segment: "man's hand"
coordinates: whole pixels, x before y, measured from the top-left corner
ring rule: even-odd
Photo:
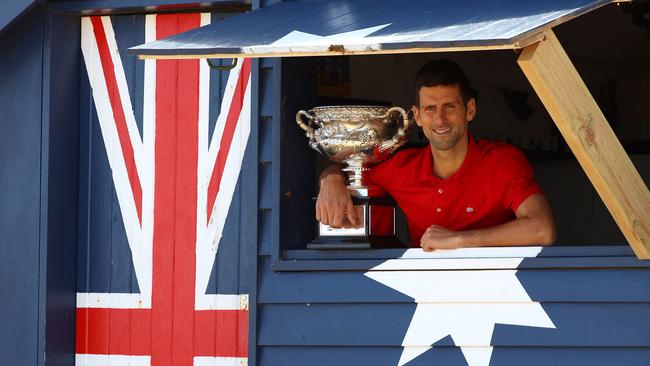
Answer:
[[[350,194],[345,184],[345,178],[340,172],[339,168],[333,167],[328,169],[321,174],[320,185],[320,190],[316,204],[316,219],[322,223],[330,226],[334,228],[351,228],[360,226],[360,220],[353,206]]]
[[[431,252],[437,249],[454,249],[462,247],[460,232],[456,232],[437,225],[431,225],[425,232],[421,239],[420,245],[425,252]]]

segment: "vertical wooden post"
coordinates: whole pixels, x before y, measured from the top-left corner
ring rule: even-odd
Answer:
[[[638,257],[642,259],[650,259],[650,193],[636,169],[617,138],[553,32],[548,29],[545,39],[524,49],[518,60],[519,65],[546,107],[563,136],[626,238]]]

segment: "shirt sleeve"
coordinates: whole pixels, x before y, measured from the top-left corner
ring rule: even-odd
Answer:
[[[380,187],[386,189],[391,182],[390,175],[391,170],[390,163],[390,159],[373,165],[369,167],[369,170],[363,172],[364,180],[366,185]]]
[[[515,148],[508,149],[497,166],[497,175],[500,183],[503,188],[503,203],[505,207],[510,209],[514,213],[525,200],[534,194],[539,193],[543,193],[542,189],[534,179],[533,170],[524,154],[519,150]]]

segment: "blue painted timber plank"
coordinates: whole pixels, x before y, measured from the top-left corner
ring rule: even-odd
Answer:
[[[492,354],[491,365],[505,366],[510,365],[521,365],[524,361],[526,366],[573,365],[608,366],[614,365],[637,366],[647,366],[650,362],[650,348],[608,348],[574,347],[495,347]],[[309,365],[314,366],[357,366],[362,365],[385,366],[394,366],[398,364],[399,357],[402,351],[401,347],[262,347],[259,353],[260,364],[267,366]],[[467,364],[459,348],[453,347],[440,346],[431,349],[407,364],[409,366],[421,365],[425,366],[436,365],[450,366]]]
[[[39,328],[44,322],[39,317],[40,237],[39,238],[41,203],[41,127],[42,114],[41,101],[43,77],[43,14],[37,9],[0,36],[0,68],[2,72],[0,86],[0,110],[2,114],[0,126],[0,230],[0,287],[2,294],[0,305],[0,365],[38,365]],[[6,16],[4,8],[1,16]]]
[[[314,260],[337,259],[391,259],[398,258],[405,253],[405,249],[375,249],[373,250],[291,250],[286,252],[285,259],[296,260]],[[635,254],[629,245],[614,245],[610,246],[552,246],[543,248],[537,257],[560,257],[564,258],[573,257],[635,257]],[[462,256],[457,257],[462,258]]]
[[[259,308],[258,346],[400,346],[417,304],[369,304],[359,303],[355,304],[320,304],[264,305]],[[490,344],[494,346],[537,347],[650,347],[650,304],[626,303],[545,303],[541,305],[555,325],[557,329],[496,324]],[[450,337],[441,340],[438,344],[450,346],[455,344]]]
[[[211,0],[207,1],[185,0],[78,0],[74,1],[64,0],[49,0],[46,5],[56,12],[92,14],[141,13],[155,11],[179,11],[209,9],[216,7],[240,6],[250,7],[251,0]]]
[[[91,179],[92,163],[91,150],[93,125],[92,120],[95,112],[91,94],[90,84],[87,73],[80,71],[80,120],[85,122],[80,123],[79,168],[79,213],[77,255],[77,292],[90,292],[89,277],[87,272],[89,268],[90,242],[90,230],[91,226],[90,222],[91,192]]]
[[[515,274],[533,301],[541,302],[650,302],[650,270],[561,270],[520,270]],[[258,302],[262,304],[275,303],[347,303],[370,302],[412,302],[413,300],[365,276],[363,272],[348,271],[326,272],[277,272],[269,270],[267,261],[263,261],[264,276],[260,280]]]
[[[42,165],[43,172],[47,171],[47,236],[47,240],[41,244],[41,249],[47,253],[47,263],[41,262],[41,273],[46,272],[45,293],[45,312],[41,319],[45,326],[45,353],[42,358],[45,365],[69,365],[74,363],[75,339],[76,277],[76,253],[78,226],[78,192],[79,175],[78,168],[80,115],[71,111],[79,111],[79,100],[80,40],[78,19],[61,16],[47,16],[45,24],[46,35],[43,95],[43,130],[45,134],[43,146],[47,146],[47,162]]]
[[[257,231],[259,245],[258,246],[259,255],[271,255],[272,249],[272,245],[271,234],[272,236],[271,219],[272,219],[271,210],[260,210],[258,216],[258,233]]]
[[[245,266],[246,270],[249,299],[249,303],[256,304],[258,285],[258,249],[261,227],[260,213],[258,205],[259,183],[258,177],[259,163],[259,124],[255,116],[259,116],[259,98],[251,98],[251,129],[248,148],[242,165],[242,176],[247,177],[243,181],[243,190],[247,201],[244,207],[244,215],[248,222],[252,221],[256,230],[244,230],[244,240],[245,246],[242,256],[248,260]],[[249,306],[248,323],[248,362],[252,365],[257,365],[257,306]],[[251,75],[251,94],[257,97],[259,89],[259,60],[253,60]]]
[[[273,118],[260,116],[259,120],[260,136],[260,142],[259,140],[260,149],[259,160],[262,162],[272,162],[272,147],[273,149],[272,130],[273,132],[272,126]]]
[[[273,187],[271,183],[272,179],[272,172],[273,164],[266,163],[259,166],[259,179],[260,183],[259,200],[259,209],[271,209],[274,207],[272,194],[273,190]]]
[[[273,118],[274,114],[274,105],[275,99],[273,98],[274,92],[274,68],[270,67],[260,68],[259,106],[259,111],[260,117],[269,117]],[[277,115],[276,118],[278,118],[281,116]]]
[[[520,269],[554,269],[558,268],[567,269],[582,269],[586,268],[611,269],[633,269],[650,268],[650,261],[644,261],[629,257],[577,257],[561,258],[525,258],[518,267]],[[281,260],[273,264],[272,269],[278,271],[341,271],[368,270],[383,262],[383,260],[376,259],[366,260],[342,260]],[[443,267],[437,269],[458,269],[458,265],[454,264],[450,264],[448,268]],[[502,269],[501,267],[495,266],[494,269]]]
[[[545,27],[558,24],[610,2],[605,0],[550,0],[537,2],[512,0],[475,1],[417,0],[384,1],[374,0],[349,0],[325,1],[307,0],[284,2],[173,37],[145,44],[131,49],[134,53],[144,55],[177,55],[181,54],[200,55],[214,54],[229,55],[309,54],[330,52],[332,44],[343,50],[363,52],[383,50],[406,50],[416,48],[430,48],[472,46],[511,46],[521,37]],[[333,40],[319,40],[318,36],[323,37],[337,35]],[[368,29],[363,35],[345,33]]]

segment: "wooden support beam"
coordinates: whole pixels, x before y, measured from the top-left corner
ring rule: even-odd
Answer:
[[[563,136],[621,230],[638,257],[642,259],[650,259],[650,193],[648,189],[564,50],[552,31],[548,30],[544,40],[526,47],[519,57],[518,63],[549,112]]]

